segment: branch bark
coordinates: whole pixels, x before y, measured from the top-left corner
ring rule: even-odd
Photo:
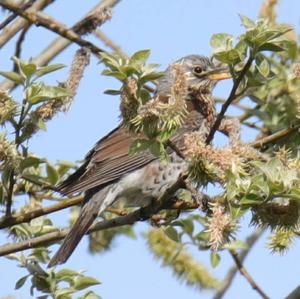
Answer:
[[[297,131],[299,131],[300,127],[300,125],[297,125],[290,128],[283,129],[273,134],[260,139],[252,142],[249,144],[255,148],[261,148],[265,145],[269,144],[284,138]]]
[[[206,140],[206,144],[208,144],[213,140],[214,136],[220,125],[222,120],[223,119],[228,108],[231,104],[236,98],[236,93],[240,84],[242,81],[244,77],[250,68],[254,59],[254,58],[251,52],[246,63],[241,72],[235,81],[229,96],[228,98],[222,106],[221,110],[217,117],[217,118],[210,131],[208,135]]]
[[[266,294],[258,285],[253,278],[246,269],[243,265],[238,255],[235,251],[231,250],[229,251],[239,271],[246,279],[255,291],[257,291],[263,299],[270,299],[270,297],[266,295]]]
[[[158,212],[162,209],[171,204],[171,200],[174,193],[180,188],[184,186],[184,181],[187,176],[183,176],[178,179],[168,190],[154,202],[150,205],[139,209],[127,215],[114,218],[110,220],[105,220],[97,223],[92,226],[87,233],[88,234],[92,233],[92,232],[110,228],[123,226],[126,225],[131,225],[138,221],[145,221]],[[56,232],[50,233],[28,240],[13,244],[8,244],[0,247],[0,256],[4,256],[9,254],[14,253],[28,249],[48,245],[62,239],[66,236],[70,229],[63,229]]]
[[[87,47],[96,55],[104,51],[90,42],[81,38],[78,34],[71,29],[66,28],[62,23],[60,23],[51,17],[44,14],[40,14],[39,12],[31,12],[33,11],[28,12],[23,10],[15,5],[12,4],[6,1],[0,3],[2,7],[9,10],[25,19],[30,23],[43,27],[63,37],[68,39],[73,42],[83,47]],[[108,9],[105,14],[106,7],[103,10],[103,18],[102,25],[106,21],[111,17],[110,11]]]
[[[0,24],[0,30],[1,30],[10,23],[16,18],[19,16],[17,14],[13,14],[9,16],[1,23]],[[22,10],[25,10],[32,6],[36,0],[31,0],[27,2],[23,5],[21,7]]]
[[[43,66],[46,65],[58,55],[69,46],[73,43],[71,41],[62,37],[58,37],[51,42],[40,54],[32,59],[32,62],[39,66]],[[71,28],[74,32],[81,36],[85,34],[89,33],[88,28],[87,28],[84,20],[88,21],[88,17],[96,11],[102,9],[106,7],[112,7],[121,1],[119,0],[102,0],[93,8],[88,13],[83,19],[78,22],[73,26]],[[18,85],[16,83],[9,80],[5,80],[0,83],[0,89],[4,90],[8,90],[12,89]]]
[[[221,287],[218,291],[213,298],[214,299],[219,299],[223,298],[223,297],[231,285],[238,271],[238,269],[235,264],[228,272]],[[246,239],[246,243],[248,246],[248,248],[243,250],[239,255],[239,260],[240,258],[241,263],[243,263],[253,247],[259,238],[260,238],[264,231],[264,229],[260,228],[257,230]]]
[[[19,19],[18,19],[13,23],[10,26],[6,27],[0,35],[0,48],[1,48],[12,38],[21,30],[28,24],[27,20],[21,18]],[[38,0],[30,7],[29,11],[33,11],[32,12],[44,9],[47,6],[54,2],[54,0]]]

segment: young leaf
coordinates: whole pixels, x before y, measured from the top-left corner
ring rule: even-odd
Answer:
[[[35,79],[36,79],[43,76],[47,74],[55,71],[65,67],[65,65],[63,64],[54,64],[50,65],[41,67],[38,67],[36,72],[35,75]]]
[[[142,50],[135,53],[131,56],[130,61],[133,63],[140,64],[144,64],[149,57],[151,52],[149,51],[151,50],[145,49],[147,50]]]
[[[210,44],[214,50],[215,53],[223,51],[227,51],[231,49],[232,49],[233,37],[232,35],[224,33],[217,33],[219,34],[215,34],[211,37]]]
[[[20,67],[22,72],[26,77],[28,79],[34,74],[37,68],[38,67],[34,64],[30,63],[27,64],[21,61],[20,62]]]
[[[108,89],[104,91],[104,94],[111,95],[120,95],[121,93],[121,91],[119,90]]]
[[[242,22],[243,26],[247,29],[251,29],[255,27],[256,25],[254,21],[253,21],[249,18],[245,16],[240,14],[239,16]]]
[[[15,289],[19,289],[20,288],[24,285],[26,281],[29,276],[30,275],[27,275],[23,277],[18,280],[15,285]]]
[[[50,164],[47,164],[46,169],[47,173],[47,177],[50,183],[54,185],[55,185],[59,178],[59,176],[55,168],[55,167]]]
[[[1,75],[6,78],[18,84],[23,84],[24,80],[24,78],[19,74],[15,72],[8,72],[0,71],[0,75]]]
[[[217,253],[212,251],[210,255],[210,261],[213,268],[217,267],[218,263],[219,265],[220,259],[221,259],[219,254]]]
[[[268,76],[270,73],[270,67],[268,62],[265,58],[259,65],[257,65],[258,70],[260,74],[264,77],[268,77]]]
[[[96,279],[92,277],[86,276],[82,276],[77,278],[76,277],[75,283],[73,287],[77,290],[81,290],[87,288],[87,287],[100,284],[100,282]]]
[[[168,226],[164,231],[167,236],[172,240],[176,242],[180,242],[180,238],[177,231],[174,227],[170,226]]]
[[[36,104],[41,102],[64,97],[71,96],[72,96],[72,93],[71,93],[64,88],[60,87],[43,85],[44,84],[32,84],[28,89],[28,101],[33,104]]]

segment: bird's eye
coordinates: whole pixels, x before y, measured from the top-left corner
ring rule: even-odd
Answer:
[[[203,71],[202,67],[198,66],[196,66],[193,70],[195,74],[201,74]]]

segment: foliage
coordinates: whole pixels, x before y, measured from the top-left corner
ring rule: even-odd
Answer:
[[[238,143],[221,148],[217,148],[192,134],[186,137],[186,157],[189,163],[189,178],[198,187],[211,183],[219,186],[221,191],[217,196],[211,197],[201,213],[197,210],[192,214],[189,210],[183,217],[179,211],[164,210],[155,215],[159,217],[161,228],[149,230],[145,235],[151,251],[183,281],[190,285],[206,289],[217,289],[221,284],[204,265],[194,260],[189,250],[209,251],[213,268],[220,263],[220,250],[244,250],[248,245],[236,236],[243,214],[251,213],[251,224],[269,228],[270,233],[268,246],[272,252],[285,252],[299,235],[300,169],[299,132],[295,130],[283,138],[258,151],[249,144]],[[20,215],[40,209],[48,198],[62,203],[65,198],[55,195],[55,185],[64,179],[76,165],[67,161],[52,162],[29,151],[30,139],[39,130],[45,130],[47,121],[69,104],[76,91],[68,89],[69,84],[51,86],[40,80],[46,75],[62,68],[62,63],[40,67],[33,63],[14,58],[18,71],[1,71],[0,75],[22,86],[23,90],[23,100],[17,100],[8,92],[0,90],[0,123],[4,131],[0,135],[0,203],[6,211],[2,220],[9,219],[12,213]],[[215,58],[229,67],[234,83],[238,85],[237,91],[233,96],[237,103],[247,98],[254,108],[246,108],[241,120],[246,125],[249,118],[256,119],[259,137],[264,137],[292,126],[299,126],[300,99],[299,64],[300,52],[291,26],[277,24],[273,13],[271,18],[263,18],[253,21],[245,16],[240,16],[245,32],[235,39],[229,34],[222,33],[213,35],[211,41]],[[137,138],[131,147],[131,153],[135,154],[148,150],[161,159],[168,159],[166,144],[181,126],[187,115],[184,98],[188,89],[180,65],[172,65],[173,81],[171,96],[167,102],[160,101],[155,93],[156,80],[165,74],[155,70],[159,65],[146,63],[150,55],[150,50],[140,50],[128,58],[116,53],[101,53],[101,59],[107,68],[102,74],[116,78],[122,83],[119,90],[106,90],[107,94],[121,96],[120,110],[124,124]],[[49,261],[49,248],[35,248],[27,255],[9,255],[10,259],[17,261],[20,267],[25,268],[28,274],[17,281],[16,288],[20,288],[30,279],[32,297],[34,291],[49,297],[60,299],[74,298],[77,292],[100,283],[96,279],[70,269],[44,269],[44,265]],[[7,232],[17,241],[29,240],[58,230],[49,216],[42,216],[25,223],[10,225]],[[116,237],[121,234],[131,237],[135,236],[133,227],[114,228],[96,232],[90,235],[90,251],[96,253],[108,250]],[[105,212],[102,219],[111,219],[121,212],[126,213],[132,211],[119,205],[115,211]],[[177,197],[185,203],[192,203],[190,191],[184,191]],[[100,298],[92,290],[77,298]],[[72,86],[78,86],[82,72],[77,72],[77,80]],[[71,216],[76,218],[78,210],[72,209]],[[87,64],[87,58],[82,64]],[[17,200],[23,204],[17,205]]]

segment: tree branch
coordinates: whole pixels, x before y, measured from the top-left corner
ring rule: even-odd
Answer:
[[[0,30],[1,30],[16,18],[18,17],[18,15],[14,13],[15,14],[13,14],[9,16],[1,23],[0,24]],[[21,7],[22,10],[25,10],[32,6],[32,4],[37,0],[30,0],[23,5]]]
[[[292,133],[300,130],[300,125],[297,125],[290,128],[283,129],[273,134],[260,139],[252,142],[249,144],[255,148],[261,148],[267,144],[272,143],[279,140],[284,138],[288,136]]]
[[[184,186],[184,181],[186,178],[186,176],[182,176],[161,196],[158,199],[148,206],[139,209],[127,215],[114,218],[115,219],[101,221],[92,226],[87,233],[88,234],[92,233],[92,232],[110,228],[123,226],[126,225],[131,225],[138,221],[144,221],[148,219],[159,211],[172,203],[171,200],[174,193],[180,188]],[[63,229],[56,232],[50,233],[24,241],[14,244],[8,244],[0,247],[0,256],[5,256],[5,255],[21,251],[28,249],[42,246],[53,243],[64,238],[68,233],[70,229]]]
[[[0,35],[0,48],[1,48],[16,34],[23,28],[28,24],[27,20],[21,18],[19,19],[18,19],[12,24],[3,30],[3,31]],[[41,10],[47,6],[54,2],[54,0],[38,0],[30,7],[30,11],[36,11]]]
[[[259,293],[262,298],[267,299],[271,299],[265,293],[257,284],[249,273],[245,268],[242,263],[238,255],[235,251],[231,250],[229,251],[233,259],[234,260],[239,271],[246,279],[252,287],[253,289]]]
[[[58,37],[52,41],[40,54],[32,59],[32,63],[34,63],[39,66],[43,66],[46,65],[70,45],[71,45],[71,41],[62,37]],[[81,36],[85,34],[90,33],[90,27],[85,24],[90,22],[89,16],[94,14],[97,11],[106,7],[112,7],[121,1],[119,0],[102,0],[93,8],[88,13],[83,19],[78,22],[73,26],[71,28],[74,32]],[[12,89],[18,85],[16,83],[9,80],[5,80],[0,83],[0,89],[4,90],[8,90]],[[1,37],[0,40],[1,42]]]
[[[40,14],[39,12],[33,13],[35,12],[28,12],[23,10],[15,5],[11,4],[5,0],[4,2],[0,2],[0,6],[7,9],[24,18],[29,22],[36,25],[43,27],[65,38],[66,38],[82,47],[86,47],[90,49],[95,55],[99,55],[99,53],[105,51],[90,42],[81,38],[78,34],[71,29],[67,29],[64,25],[58,22],[54,19],[44,14]],[[102,22],[99,22],[99,25],[102,24],[106,21],[111,18],[111,13],[108,8],[104,8],[102,14],[102,18],[103,16]]]
[[[218,291],[213,298],[214,299],[219,299],[223,298],[224,295],[231,285],[235,276],[238,271],[238,269],[235,264],[228,272],[221,287]],[[253,247],[259,238],[260,238],[264,231],[264,229],[260,228],[259,228],[246,239],[246,243],[248,246],[248,248],[243,250],[242,251],[239,255],[240,262],[243,263]]]
[[[108,47],[114,51],[121,54],[122,55],[126,57],[128,57],[128,55],[123,51],[121,47],[116,44],[102,31],[98,29],[94,31],[94,35],[98,38]]]
[[[223,104],[220,112],[217,117],[217,118],[210,131],[208,135],[206,140],[206,144],[208,144],[213,140],[214,136],[214,135],[218,129],[225,114],[227,110],[230,105],[235,99],[237,95],[236,94],[238,88],[241,82],[248,71],[249,70],[254,59],[253,54],[252,55],[251,51],[248,59],[240,74],[236,80],[235,81],[229,96],[225,103]]]
[[[16,43],[16,48],[14,57],[21,58],[22,46],[23,43],[25,39],[25,37],[30,27],[30,25],[26,25],[22,30],[18,39]],[[16,62],[14,62],[13,71],[17,72],[18,68]]]

